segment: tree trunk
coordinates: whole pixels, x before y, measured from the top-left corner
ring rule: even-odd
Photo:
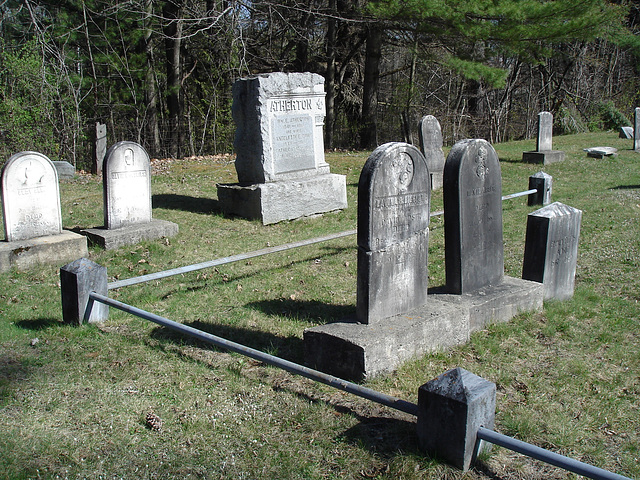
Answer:
[[[147,134],[150,144],[150,156],[158,156],[160,152],[160,137],[158,123],[158,100],[155,80],[154,59],[151,19],[153,12],[153,0],[145,0],[145,6],[144,29],[144,42],[146,61],[145,84],[145,93],[147,109],[146,115],[147,119]]]
[[[383,31],[381,27],[371,23],[367,33],[365,65],[363,89],[362,117],[360,135],[360,147],[364,149],[374,149],[377,145],[378,141],[377,136],[377,98],[379,81],[381,52],[382,47]]]
[[[179,157],[181,153],[181,139],[182,135],[181,120],[183,108],[183,102],[181,92],[181,59],[180,54],[182,38],[182,23],[180,16],[182,4],[182,0],[168,0],[163,9],[163,13],[164,17],[167,22],[164,28],[166,60],[167,82],[167,104],[169,119],[168,132],[169,146],[168,144],[169,155],[175,158]]]
[[[325,133],[325,147],[332,150],[334,141],[335,109],[335,89],[336,67],[336,0],[329,0],[329,10],[332,15],[328,18],[327,33],[327,68],[325,76],[326,102]]]

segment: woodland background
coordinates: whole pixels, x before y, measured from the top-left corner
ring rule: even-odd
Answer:
[[[231,86],[237,78],[273,71],[312,71],[324,76],[327,95],[326,149],[370,149],[389,140],[415,141],[418,119],[429,113],[439,118],[447,145],[468,136],[496,142],[534,137],[538,111],[547,110],[554,114],[556,134],[584,132],[630,125],[634,107],[640,105],[640,1],[577,0],[378,0],[253,1],[249,0],[0,0],[0,163],[19,150],[36,150],[55,160],[66,160],[81,168],[90,168],[95,122],[107,123],[109,145],[125,139],[141,143],[153,157],[178,157],[232,153],[235,127],[231,116]]]

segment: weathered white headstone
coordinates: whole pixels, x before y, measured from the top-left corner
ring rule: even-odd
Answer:
[[[619,134],[619,138],[629,139],[633,139],[634,137],[634,128],[630,126],[621,126],[620,129]]]
[[[640,107],[635,107],[634,126],[634,151],[640,152]]]
[[[62,224],[57,172],[52,162],[44,155],[34,152],[22,152],[12,156],[6,163],[2,171],[2,193],[4,224],[7,239],[9,242],[51,235],[56,235],[62,233]]]
[[[123,141],[112,146],[106,154],[103,169],[104,208],[105,224],[108,229],[115,229],[130,225],[150,222],[152,217],[150,159],[147,153],[141,145],[133,142]]]
[[[538,126],[537,147],[537,151],[540,152],[553,150],[552,140],[553,136],[553,115],[549,112],[540,112],[538,115]]]
[[[421,120],[418,129],[421,150],[425,157],[431,178],[431,186],[432,190],[442,188],[443,174],[445,159],[444,153],[442,149],[443,145],[443,140],[441,126],[437,119],[432,115],[426,115]]]

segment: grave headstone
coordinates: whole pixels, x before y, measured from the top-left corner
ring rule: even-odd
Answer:
[[[634,124],[634,151],[640,152],[640,107],[635,107]]]
[[[558,162],[564,160],[564,151],[553,150],[553,115],[549,112],[540,112],[538,115],[538,131],[537,136],[536,151],[532,152],[523,152],[523,161],[531,163],[537,163],[548,164]]]
[[[587,156],[591,158],[595,158],[602,159],[609,156],[613,157],[617,157],[617,149],[613,147],[600,146],[598,147],[593,147],[582,149],[587,152]]]
[[[572,297],[574,290],[578,246],[582,211],[558,202],[556,202],[528,214],[522,278],[543,284],[544,299],[553,299],[564,300]]]
[[[2,172],[3,214],[6,237],[9,242],[28,239],[50,235],[56,235],[62,233],[62,223],[57,172],[52,162],[44,155],[34,152],[22,152],[12,156],[5,165]]]
[[[620,129],[619,134],[619,138],[628,139],[633,139],[634,137],[634,128],[630,126],[621,126]]]
[[[75,175],[75,167],[70,163],[66,161],[52,161],[55,167],[58,175],[58,180],[67,179],[72,179]]]
[[[430,180],[426,159],[416,147],[403,143],[388,143],[379,147],[370,155],[361,172],[358,189],[358,248],[357,317],[359,322],[368,323],[405,312],[424,304],[427,296],[427,268],[430,209]]]
[[[427,115],[422,118],[418,127],[420,146],[422,152],[426,159],[431,179],[431,186],[432,190],[438,189],[442,188],[444,163],[445,163],[445,158],[443,150],[443,140],[441,126],[435,116]]]
[[[444,209],[446,285],[448,292],[457,294],[470,292],[486,286],[502,283],[504,266],[503,254],[502,219],[502,188],[500,166],[496,152],[487,141],[479,139],[460,141],[454,145],[446,160],[444,171],[444,187],[443,191]]]
[[[173,236],[178,233],[178,226],[174,223],[162,220],[152,219],[151,180],[150,158],[142,146],[134,142],[124,141],[115,144],[107,151],[103,166],[103,191],[105,228],[95,228],[83,230],[90,240],[106,249],[111,249],[141,241]]]
[[[92,170],[92,174],[101,174],[103,170],[103,164],[107,149],[107,132],[106,125],[96,121],[95,129],[94,156]]]
[[[0,244],[0,271],[5,271],[12,267],[23,269],[39,264],[54,263],[72,260],[87,253],[86,239],[71,232],[63,232],[57,171],[52,161],[44,155],[36,152],[21,152],[11,156],[2,169],[1,179],[3,215],[6,243]]]
[[[551,203],[552,187],[552,176],[541,171],[529,177],[529,189],[537,189],[537,192],[529,195],[528,198],[528,206],[539,205],[546,205]]]
[[[105,321],[108,317],[109,307],[102,303],[89,301],[89,293],[94,292],[106,296],[108,292],[107,268],[84,258],[80,258],[60,268],[60,277],[63,317],[63,322],[78,325],[84,322],[91,323],[97,323]]]
[[[257,218],[267,224],[346,208],[346,180],[344,176],[332,174],[324,156],[323,129],[325,113],[324,77],[311,73],[288,73],[276,72],[238,80],[233,84],[233,101],[232,112],[236,127],[234,146],[237,155],[235,163],[239,184],[218,184],[218,198],[223,212],[250,218]]]

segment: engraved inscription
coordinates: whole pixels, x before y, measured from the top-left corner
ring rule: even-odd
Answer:
[[[275,169],[276,173],[280,173],[306,169],[311,169],[315,167],[315,162],[313,138],[313,120],[311,116],[307,115],[289,115],[274,117],[272,123],[272,135]]]

